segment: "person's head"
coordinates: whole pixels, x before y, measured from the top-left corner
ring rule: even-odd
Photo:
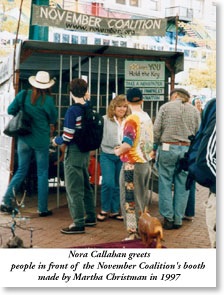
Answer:
[[[50,79],[50,76],[48,72],[44,71],[38,71],[35,76],[30,76],[28,80],[31,85],[35,88],[43,90],[51,88],[55,83],[54,79]]]
[[[189,102],[190,98],[190,96],[189,92],[182,88],[174,88],[170,93],[170,100],[174,100],[177,98],[183,99],[182,100],[183,103],[188,102]]]
[[[142,104],[143,98],[143,96],[141,90],[138,88],[130,88],[129,90],[128,88],[127,95],[127,99],[129,103],[134,104]]]
[[[192,105],[196,107],[201,113],[202,110],[202,102],[200,98],[199,97],[195,97],[192,101]]]
[[[118,95],[111,100],[107,110],[107,115],[112,121],[114,120],[114,116],[117,118],[123,118],[129,115],[130,114],[130,110],[128,106],[128,102],[125,95]]]
[[[79,78],[76,78],[72,80],[69,85],[69,89],[74,96],[80,98],[85,98],[86,95],[88,91],[88,86],[87,82],[83,79]]]

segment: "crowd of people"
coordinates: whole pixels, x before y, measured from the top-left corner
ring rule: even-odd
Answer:
[[[199,99],[192,100],[189,92],[182,88],[174,88],[170,93],[170,100],[162,105],[159,110],[154,122],[143,109],[143,94],[139,88],[129,88],[126,94],[118,95],[111,100],[104,116],[104,128],[102,142],[99,151],[99,162],[102,179],[101,188],[101,208],[97,215],[95,201],[89,175],[90,152],[81,152],[75,141],[76,130],[82,126],[83,108],[90,103],[90,96],[87,82],[79,77],[71,81],[69,85],[69,91],[74,103],[67,110],[64,120],[63,133],[53,138],[51,143],[55,147],[59,146],[63,152],[64,172],[67,201],[72,223],[68,227],[60,229],[62,234],[76,234],[85,233],[85,226],[94,226],[99,222],[103,222],[110,218],[123,222],[127,231],[127,239],[134,239],[138,237],[138,226],[139,212],[149,205],[148,198],[149,183],[151,175],[151,161],[155,161],[158,172],[158,182],[159,212],[163,219],[163,226],[164,230],[179,229],[182,225],[182,219],[194,220],[195,212],[195,181],[188,191],[185,186],[189,172],[178,169],[178,162],[188,150],[191,143],[190,136],[195,136],[200,126],[203,111]],[[18,163],[18,168],[11,180],[3,198],[0,211],[10,213],[17,213],[15,196],[27,174],[32,152],[36,155],[38,184],[38,212],[40,217],[46,217],[52,215],[52,211],[48,210],[48,186],[49,144],[53,129],[57,121],[57,111],[50,90],[54,83],[47,72],[41,71],[28,79],[33,89],[27,91],[25,102],[25,108],[32,118],[32,134],[25,136],[19,136],[17,141]],[[14,115],[18,112],[22,95],[21,90],[9,106],[8,113]],[[213,191],[212,197],[213,210],[206,218],[214,223],[215,215],[215,195]],[[215,238],[213,229],[213,243]]]

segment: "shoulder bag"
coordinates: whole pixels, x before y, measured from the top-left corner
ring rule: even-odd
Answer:
[[[30,134],[31,134],[32,130],[31,125],[31,117],[25,112],[24,107],[25,100],[27,93],[27,91],[24,91],[22,101],[22,105],[19,107],[21,107],[19,111],[9,122],[5,128],[3,132],[8,136],[12,137],[17,136],[24,136]]]

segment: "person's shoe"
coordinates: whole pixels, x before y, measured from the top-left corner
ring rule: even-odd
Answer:
[[[131,232],[133,233],[129,233],[128,237],[127,237],[121,241],[126,241],[140,239],[140,237],[138,233],[136,232]]]
[[[118,213],[113,213],[109,215],[109,219],[110,218],[120,221],[123,221],[124,220],[123,216]]]
[[[91,226],[95,226],[96,224],[96,219],[92,219],[86,218],[85,221],[85,226],[88,226],[86,227]]]
[[[97,220],[101,222],[105,221],[107,219],[108,215],[108,213],[104,212],[101,211],[97,216]]]
[[[163,228],[167,230],[169,230],[173,229],[174,224],[172,220],[172,222],[170,221],[166,218],[164,218]]]
[[[193,221],[194,219],[194,217],[186,216],[185,215],[182,219],[182,220]]]
[[[182,227],[182,225],[180,224],[174,224],[173,227],[173,229],[178,229]]]
[[[61,229],[61,233],[68,234],[78,234],[85,233],[85,229],[84,226],[76,226],[73,224],[72,223],[69,227]]]
[[[44,217],[51,216],[53,214],[51,210],[49,210],[45,212],[40,212],[39,215],[39,217]]]
[[[6,204],[1,204],[0,209],[1,212],[12,214],[13,212],[16,216],[19,212],[20,211],[16,208],[11,207],[13,206],[4,205]]]

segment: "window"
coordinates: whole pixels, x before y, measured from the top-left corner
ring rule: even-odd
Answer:
[[[184,50],[184,55],[185,57],[189,57],[190,55],[190,50]]]
[[[54,42],[59,43],[60,43],[60,34],[58,33],[54,33],[53,37],[54,41]]]
[[[194,50],[191,50],[191,57],[195,59],[198,58],[198,52]]]
[[[110,40],[108,39],[103,39],[103,45],[110,45]]]
[[[125,41],[120,41],[120,46],[123,47],[127,47],[127,42]]]
[[[78,36],[74,35],[72,35],[71,40],[72,44],[78,44]]]
[[[81,44],[87,44],[87,37],[85,36],[81,36]]]
[[[131,6],[139,7],[139,0],[129,0],[130,7]]]
[[[149,6],[150,10],[153,10],[158,11],[159,7],[158,9],[159,5],[158,0],[152,0],[149,2]]]
[[[119,46],[119,42],[115,40],[112,40],[112,45],[115,46]]]
[[[69,43],[69,35],[67,34],[63,34],[62,37],[62,42],[65,43]]]
[[[126,4],[126,0],[116,0],[116,3],[119,4]]]
[[[97,45],[101,45],[101,39],[99,38],[95,38],[94,40],[94,44]]]

